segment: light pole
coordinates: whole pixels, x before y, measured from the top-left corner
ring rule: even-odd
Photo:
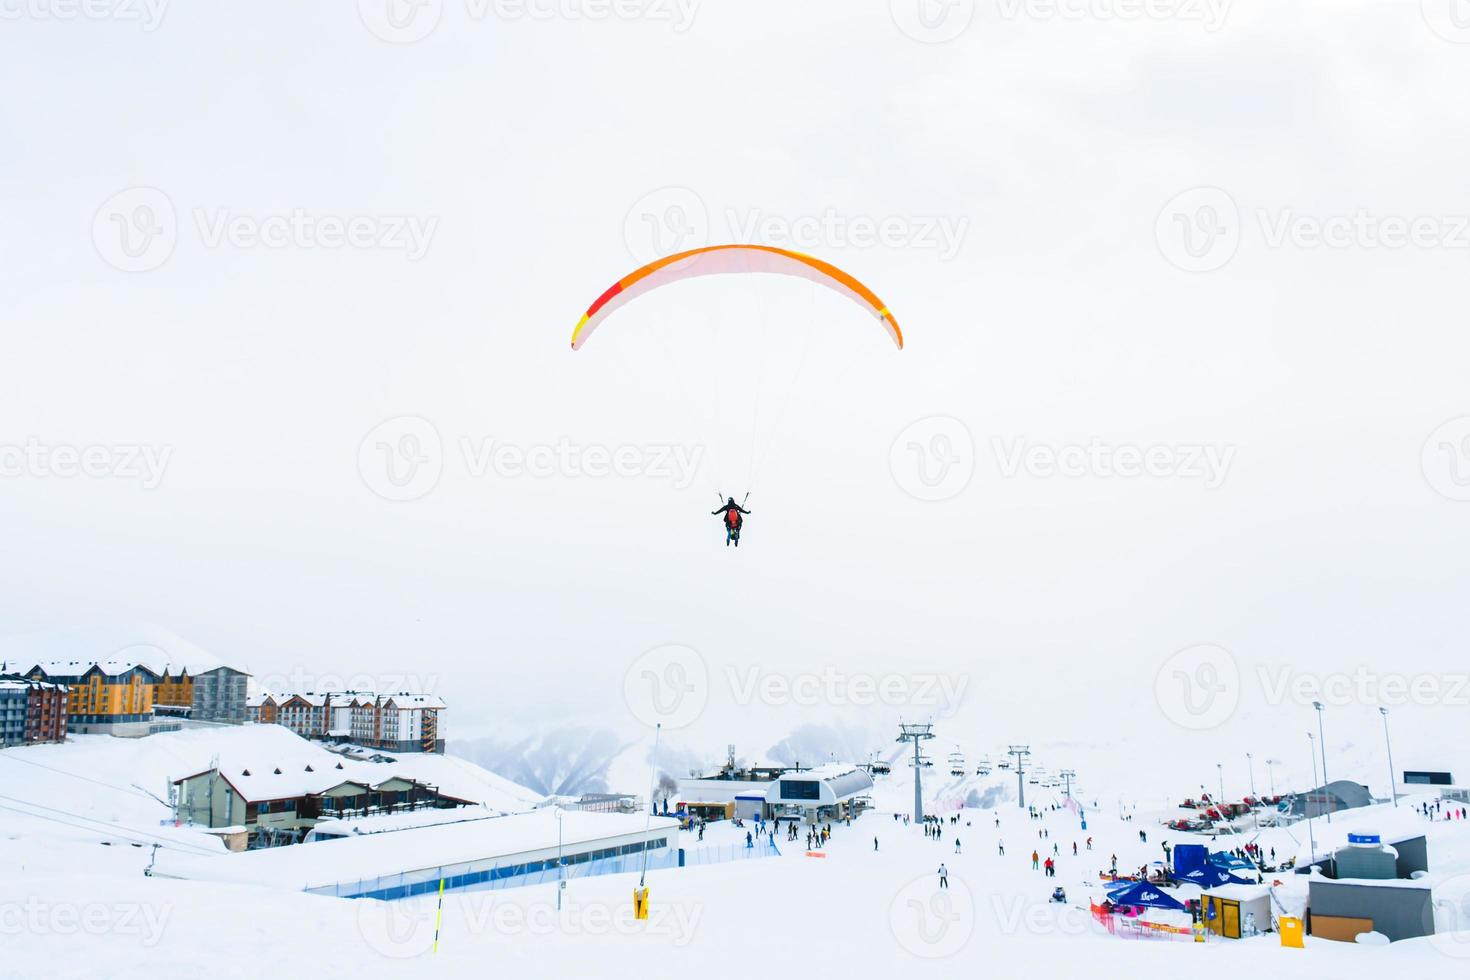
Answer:
[[[1219,805],[1223,807],[1225,800],[1225,796],[1223,788],[1223,763],[1217,763],[1217,772],[1220,795],[1218,801]],[[1223,808],[1221,811],[1223,816]]]
[[[1307,815],[1311,853],[1309,864],[1315,863],[1316,854],[1311,811],[1312,799],[1312,791],[1308,790],[1304,806],[1304,810]],[[1317,782],[1318,777],[1317,770],[1317,759],[1315,741],[1315,736],[1309,731],[1307,735],[1309,742],[1309,749],[1311,754],[1313,774],[1313,783]]]
[[[562,894],[565,887],[563,853],[563,809],[558,805],[554,811],[558,826],[558,848],[557,852],[558,860],[557,909],[559,913],[562,908]]]
[[[1383,719],[1385,738],[1388,756],[1389,776],[1389,792],[1395,808],[1397,807],[1397,796],[1395,788],[1394,775],[1395,771],[1393,761],[1388,721],[1389,710],[1385,707],[1380,707],[1379,711]]]
[[[1266,762],[1268,769],[1268,776],[1270,788],[1270,795],[1275,798],[1274,785],[1274,767],[1280,764],[1280,761],[1275,759],[1267,759]]]
[[[1319,701],[1314,701],[1313,705],[1317,712],[1319,724],[1319,747],[1322,757],[1322,784],[1324,790],[1329,781],[1325,752],[1325,736],[1323,732],[1323,721],[1324,705]],[[1327,823],[1332,823],[1332,811],[1330,808],[1327,812]]]
[[[1248,765],[1249,782],[1252,801],[1250,805],[1250,809],[1253,817],[1253,825],[1259,829],[1259,813],[1260,801],[1256,791],[1256,787],[1254,781],[1253,756],[1250,752],[1246,753]]]

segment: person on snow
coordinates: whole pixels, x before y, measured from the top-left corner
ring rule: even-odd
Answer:
[[[1005,848],[1003,840],[998,841],[998,856],[1005,856]]]
[[[1033,850],[1031,857],[1033,870],[1039,869],[1039,862],[1040,858],[1037,851]]]
[[[750,515],[751,512],[745,509],[734,501],[731,496],[723,506],[711,512],[713,516],[722,514],[727,532],[727,547],[733,542],[738,549],[740,533],[743,523],[743,515]]]
[[[955,853],[960,855],[961,851],[961,846],[960,839],[956,837],[955,844]]]
[[[942,862],[938,869],[939,881],[939,887],[943,889],[948,889],[948,874],[947,869]]]
[[[875,835],[874,842],[874,849],[876,853],[879,849],[879,840]]]

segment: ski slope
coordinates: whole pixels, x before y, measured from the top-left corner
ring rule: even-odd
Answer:
[[[1159,841],[1184,842],[1188,836],[1164,832],[1137,806],[1088,808],[1088,831],[1069,810],[1045,810],[1045,821],[1032,821],[1009,799],[996,807],[945,810],[944,838],[936,842],[894,816],[912,806],[912,783],[902,767],[880,780],[872,793],[878,808],[841,827],[818,858],[777,837],[782,856],[649,873],[653,914],[647,923],[631,919],[633,875],[570,879],[558,913],[554,885],[445,895],[438,953],[433,952],[434,901],[418,899],[390,904],[305,895],[286,882],[243,884],[144,877],[152,849],[126,840],[143,832],[162,806],[124,789],[194,765],[210,746],[197,732],[136,741],[79,739],[64,746],[0,752],[0,765],[20,770],[33,761],[51,766],[26,784],[28,792],[78,813],[122,821],[117,833],[94,832],[0,809],[0,928],[5,934],[0,976],[91,977],[104,962],[113,977],[155,977],[162,962],[170,973],[231,977],[260,972],[261,962],[310,962],[317,976],[483,976],[489,966],[511,977],[693,973],[714,978],[747,976],[753,969],[873,975],[917,969],[982,970],[991,975],[1082,976],[1106,962],[1111,974],[1135,971],[1282,971],[1370,978],[1405,969],[1456,976],[1470,950],[1470,933],[1372,948],[1309,940],[1307,950],[1281,949],[1274,935],[1236,942],[1144,943],[1102,935],[1084,910],[1088,898],[1101,899],[1098,875],[1116,853],[1121,870],[1159,859]],[[1470,825],[1427,825],[1432,870],[1444,896],[1462,902],[1470,898]],[[1333,828],[1415,825],[1406,799],[1397,811],[1383,805],[1337,817]],[[937,803],[997,784],[997,778],[934,779],[925,795]],[[1053,882],[1031,868],[1030,851],[1048,852],[1057,843],[1059,876]],[[721,823],[710,827],[703,845],[742,844],[744,831]],[[293,877],[309,867],[326,843],[293,847]],[[1289,848],[1300,829],[1262,831],[1261,845]],[[1047,903],[1054,884],[1067,888],[1069,905]],[[949,868],[951,887],[941,895],[936,874],[941,862]],[[163,845],[184,847],[198,842],[181,837]]]

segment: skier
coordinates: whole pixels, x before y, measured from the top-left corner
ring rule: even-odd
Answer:
[[[1033,870],[1039,869],[1039,855],[1037,851],[1033,850],[1031,857]]]
[[[939,881],[939,887],[943,889],[948,889],[948,874],[947,869],[942,862],[938,869]]]
[[[961,853],[961,846],[960,839],[956,837],[955,842],[955,852],[957,855]]]
[[[876,853],[879,849],[879,840],[875,835],[874,842],[874,849]]]
[[[1003,857],[1005,854],[1005,848],[1003,840],[998,841],[998,855]]]
[[[745,509],[730,497],[723,506],[711,512],[714,515],[723,515],[724,522],[727,530],[727,547],[732,543],[738,548],[741,529],[743,525],[743,515],[750,515],[751,512]]]

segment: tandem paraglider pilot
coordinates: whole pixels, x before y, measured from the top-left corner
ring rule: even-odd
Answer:
[[[743,515],[749,515],[751,512],[735,502],[731,496],[722,507],[712,511],[712,515],[722,515],[727,533],[726,547],[732,543],[738,548],[741,529],[743,525]]]

